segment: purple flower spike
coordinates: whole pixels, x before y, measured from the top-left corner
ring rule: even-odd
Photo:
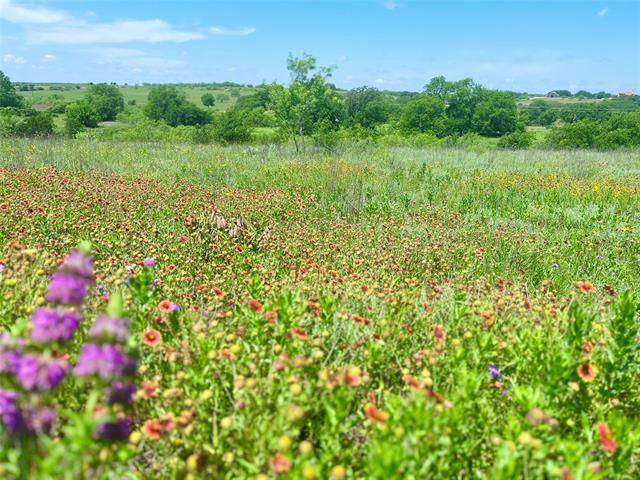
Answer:
[[[55,409],[48,407],[42,407],[40,408],[30,408],[25,411],[24,419],[27,429],[31,432],[40,434],[42,433],[49,434],[51,431],[57,417]]]
[[[19,382],[24,389],[34,391],[47,391],[52,389],[58,385],[62,380],[66,373],[68,365],[65,361],[59,359],[42,357],[34,355],[25,355],[20,359],[17,375]]]
[[[80,315],[74,311],[57,309],[39,308],[34,311],[32,318],[32,325],[31,336],[32,340],[40,342],[67,341],[71,339],[78,326],[81,319]]]
[[[20,431],[24,424],[21,412],[17,404],[18,400],[18,395],[14,392],[0,389],[0,418],[9,434],[14,435]]]
[[[136,391],[136,387],[130,383],[126,383],[115,381],[107,389],[106,393],[107,395],[107,403],[111,405],[116,404],[124,405],[128,405],[132,403],[132,397]]]
[[[488,368],[488,372],[491,377],[495,380],[499,380],[503,377],[502,376],[496,366],[492,364],[489,364]]]
[[[86,278],[90,278],[93,272],[94,266],[92,257],[85,256],[85,255],[78,251],[72,251],[66,258],[59,270],[70,274]]]
[[[124,318],[110,317],[103,315],[99,315],[88,333],[90,337],[97,340],[101,339],[108,340],[112,340],[121,343],[125,341],[128,335],[130,322],[129,319]]]
[[[105,344],[107,345],[86,344],[81,351],[74,372],[78,377],[96,375],[103,379],[107,380],[129,372],[135,365],[130,358],[125,355],[119,346]]]
[[[82,305],[87,292],[87,280],[85,279],[68,273],[58,272],[53,275],[49,284],[46,300],[52,302],[58,302],[62,304],[75,305]]]
[[[148,257],[144,259],[143,264],[146,267],[154,267],[156,262],[155,261],[153,258],[150,258]]]
[[[12,351],[0,351],[0,373],[7,373],[11,374],[16,375],[18,372],[21,356],[19,353]]]
[[[132,430],[130,419],[123,419],[115,422],[107,422],[99,424],[96,428],[95,435],[98,438],[107,441],[119,441],[126,440],[129,436]]]

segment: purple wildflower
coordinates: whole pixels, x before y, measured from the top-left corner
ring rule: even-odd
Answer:
[[[491,377],[495,380],[499,380],[503,377],[502,376],[496,366],[492,364],[489,364],[488,368],[488,372]]]
[[[41,408],[31,407],[27,408],[24,413],[24,421],[28,430],[34,433],[42,433],[49,434],[57,417],[56,411],[51,407],[44,407],[39,407]]]
[[[53,275],[49,284],[46,299],[47,301],[56,302],[67,304],[79,305],[83,303],[87,290],[87,280],[83,278],[67,273],[58,272]]]
[[[25,355],[20,359],[17,375],[19,382],[24,389],[29,390],[47,391],[57,386],[65,376],[68,366],[64,360],[33,355]]]
[[[21,358],[20,354],[14,351],[0,351],[0,373],[7,373],[15,375],[17,374]]]
[[[31,336],[32,340],[41,342],[62,341],[66,341],[71,339],[80,322],[81,318],[79,314],[73,311],[69,310],[42,308],[37,308],[32,315],[32,325]]]
[[[126,440],[129,436],[132,430],[131,421],[125,418],[114,422],[107,422],[99,424],[96,428],[95,435],[97,438],[108,441],[119,441]]]
[[[144,259],[143,264],[146,267],[154,267],[155,265],[155,260],[152,258],[147,257],[147,258]]]
[[[86,278],[90,278],[93,272],[94,265],[92,257],[85,256],[85,255],[78,251],[72,251],[65,259],[59,271]]]
[[[74,372],[77,376],[81,376],[97,375],[103,379],[108,379],[128,373],[135,369],[135,362],[122,352],[122,350],[119,346],[106,344],[107,345],[85,344],[81,351]]]
[[[4,264],[0,263],[0,273],[1,273],[5,270],[6,266]]]
[[[23,418],[17,403],[18,399],[18,395],[14,392],[0,389],[0,418],[6,429],[12,435],[17,433],[23,428]]]
[[[125,318],[110,317],[100,314],[89,331],[89,336],[94,339],[100,339],[111,340],[119,342],[123,342],[126,340],[129,330],[130,320]]]
[[[129,383],[125,383],[118,381],[114,381],[111,386],[107,388],[106,392],[107,396],[107,403],[111,405],[116,404],[125,405],[129,405],[132,401],[133,394],[136,392],[136,388],[133,384]]]

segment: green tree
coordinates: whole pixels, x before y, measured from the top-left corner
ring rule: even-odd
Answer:
[[[443,133],[445,118],[445,103],[443,99],[437,96],[424,94],[414,96],[403,108],[399,121],[399,127],[403,130],[409,132],[426,132],[430,131],[439,134]]]
[[[514,132],[518,127],[518,112],[515,97],[511,92],[492,90],[484,92],[484,99],[478,104],[474,110],[473,119],[473,127],[474,131],[482,135],[495,137]]]
[[[101,121],[101,116],[94,104],[84,99],[83,100],[70,104],[66,107],[65,116],[65,131],[68,135],[73,136],[87,127],[92,128],[97,127],[99,122]]]
[[[393,109],[391,103],[382,92],[375,88],[365,86],[353,89],[346,93],[344,99],[345,113],[348,120],[355,124],[359,124],[363,127],[370,128],[387,122]]]
[[[104,83],[90,85],[85,96],[85,100],[94,105],[100,116],[102,121],[113,121],[118,113],[124,110],[125,103],[123,95],[116,85]]]
[[[17,95],[15,88],[11,81],[9,77],[5,75],[1,70],[0,73],[0,107],[12,107],[19,108],[23,107],[23,103],[22,98]]]
[[[287,135],[293,138],[297,151],[304,148],[304,137],[322,131],[337,130],[343,117],[343,108],[342,101],[338,93],[326,83],[331,74],[332,67],[317,67],[315,58],[306,52],[300,59],[289,55],[287,65],[292,80],[288,88],[274,83],[269,88],[270,106],[274,113],[278,124]]]
[[[483,87],[469,78],[457,81],[447,81],[444,77],[441,76],[432,78],[430,82],[424,86],[424,92],[428,95],[436,96],[445,101],[446,105],[446,133],[452,135],[462,135],[473,130],[472,126],[473,116],[477,105],[483,100],[485,91]]]
[[[213,138],[217,141],[224,144],[235,143],[243,143],[249,141],[251,137],[250,122],[247,111],[239,108],[232,108],[216,115],[213,124]]]
[[[171,126],[186,125],[203,125],[211,122],[211,115],[207,112],[199,108],[194,104],[187,101],[185,96],[174,87],[162,85],[152,87],[148,97],[148,102],[145,108],[145,113],[149,119],[158,121],[162,120]]]
[[[215,104],[215,98],[213,94],[209,93],[206,93],[201,96],[201,101],[204,106],[209,107],[213,107]]]

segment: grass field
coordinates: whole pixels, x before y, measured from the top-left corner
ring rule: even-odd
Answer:
[[[253,93],[253,89],[248,87],[230,87],[208,88],[204,86],[190,85],[178,86],[178,90],[185,94],[186,98],[197,105],[202,107],[201,96],[206,93],[212,93],[216,98],[216,105],[212,108],[217,109],[224,109],[234,104],[239,95],[247,95]],[[81,99],[87,91],[88,84],[81,84],[79,89],[61,90],[50,90],[47,85],[44,85],[45,90],[31,91],[18,91],[20,95],[28,100],[33,104],[44,103],[51,103],[57,98],[53,95],[58,95],[67,101],[77,101]],[[133,100],[139,105],[144,106],[147,102],[148,95],[151,89],[151,85],[129,85],[125,86],[119,86],[119,90],[122,92],[125,102]],[[217,100],[220,93],[228,97],[223,101]]]
[[[85,320],[68,349],[72,364],[93,318],[119,291],[125,299],[122,313],[132,319],[130,344],[139,351],[138,390],[130,414],[134,431],[126,441],[108,445],[56,427],[57,442],[45,443],[47,454],[33,457],[32,478],[69,474],[123,478],[350,478],[631,479],[640,477],[639,287],[640,279],[640,155],[633,153],[445,150],[369,148],[347,150],[339,154],[297,154],[287,146],[231,147],[2,139],[0,151],[0,324],[17,335],[28,333],[29,313],[44,302],[47,280],[65,254],[84,240],[91,240],[96,282],[85,304]],[[82,412],[92,387],[69,378],[51,397],[52,403]],[[0,466],[10,472],[18,446],[0,452]],[[154,258],[155,266],[141,266],[144,258]],[[163,308],[163,299],[180,307]]]

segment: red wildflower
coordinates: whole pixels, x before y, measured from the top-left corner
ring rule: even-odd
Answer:
[[[159,421],[156,419],[149,419],[143,424],[142,431],[149,439],[154,440],[159,439],[163,431]]]
[[[585,281],[580,281],[576,283],[576,286],[582,293],[587,294],[595,292],[595,287],[591,282]]]
[[[439,342],[443,342],[445,339],[446,335],[444,330],[442,326],[438,324],[433,327],[433,335]]]
[[[250,299],[248,302],[248,305],[251,310],[257,313],[262,313],[264,308],[263,307],[263,306],[259,301],[254,299]]]
[[[291,467],[291,462],[287,456],[280,454],[278,454],[270,458],[270,463],[273,470],[276,474],[285,473],[289,471]]]
[[[165,313],[169,313],[173,311],[173,305],[171,301],[164,299],[166,300],[162,300],[158,305],[158,308],[161,312]]]
[[[162,341],[162,337],[160,332],[154,329],[143,332],[143,342],[145,345],[153,347],[159,345]]]
[[[367,403],[365,406],[365,412],[368,419],[372,422],[379,425],[384,426],[389,416],[389,414],[380,410],[374,405],[371,403]]]
[[[580,378],[585,382],[590,382],[594,380],[597,374],[597,369],[595,366],[588,363],[584,363],[577,367],[577,372]]]
[[[294,328],[290,330],[289,334],[291,338],[293,338],[301,340],[308,340],[309,338],[308,336],[303,329],[298,327],[299,328]]]
[[[613,438],[611,433],[607,426],[604,422],[599,422],[596,427],[600,438],[600,444],[602,449],[608,452],[613,453],[617,450],[617,444]]]
[[[218,299],[222,299],[224,297],[224,293],[218,288],[217,287],[213,287],[212,291],[216,296]]]

